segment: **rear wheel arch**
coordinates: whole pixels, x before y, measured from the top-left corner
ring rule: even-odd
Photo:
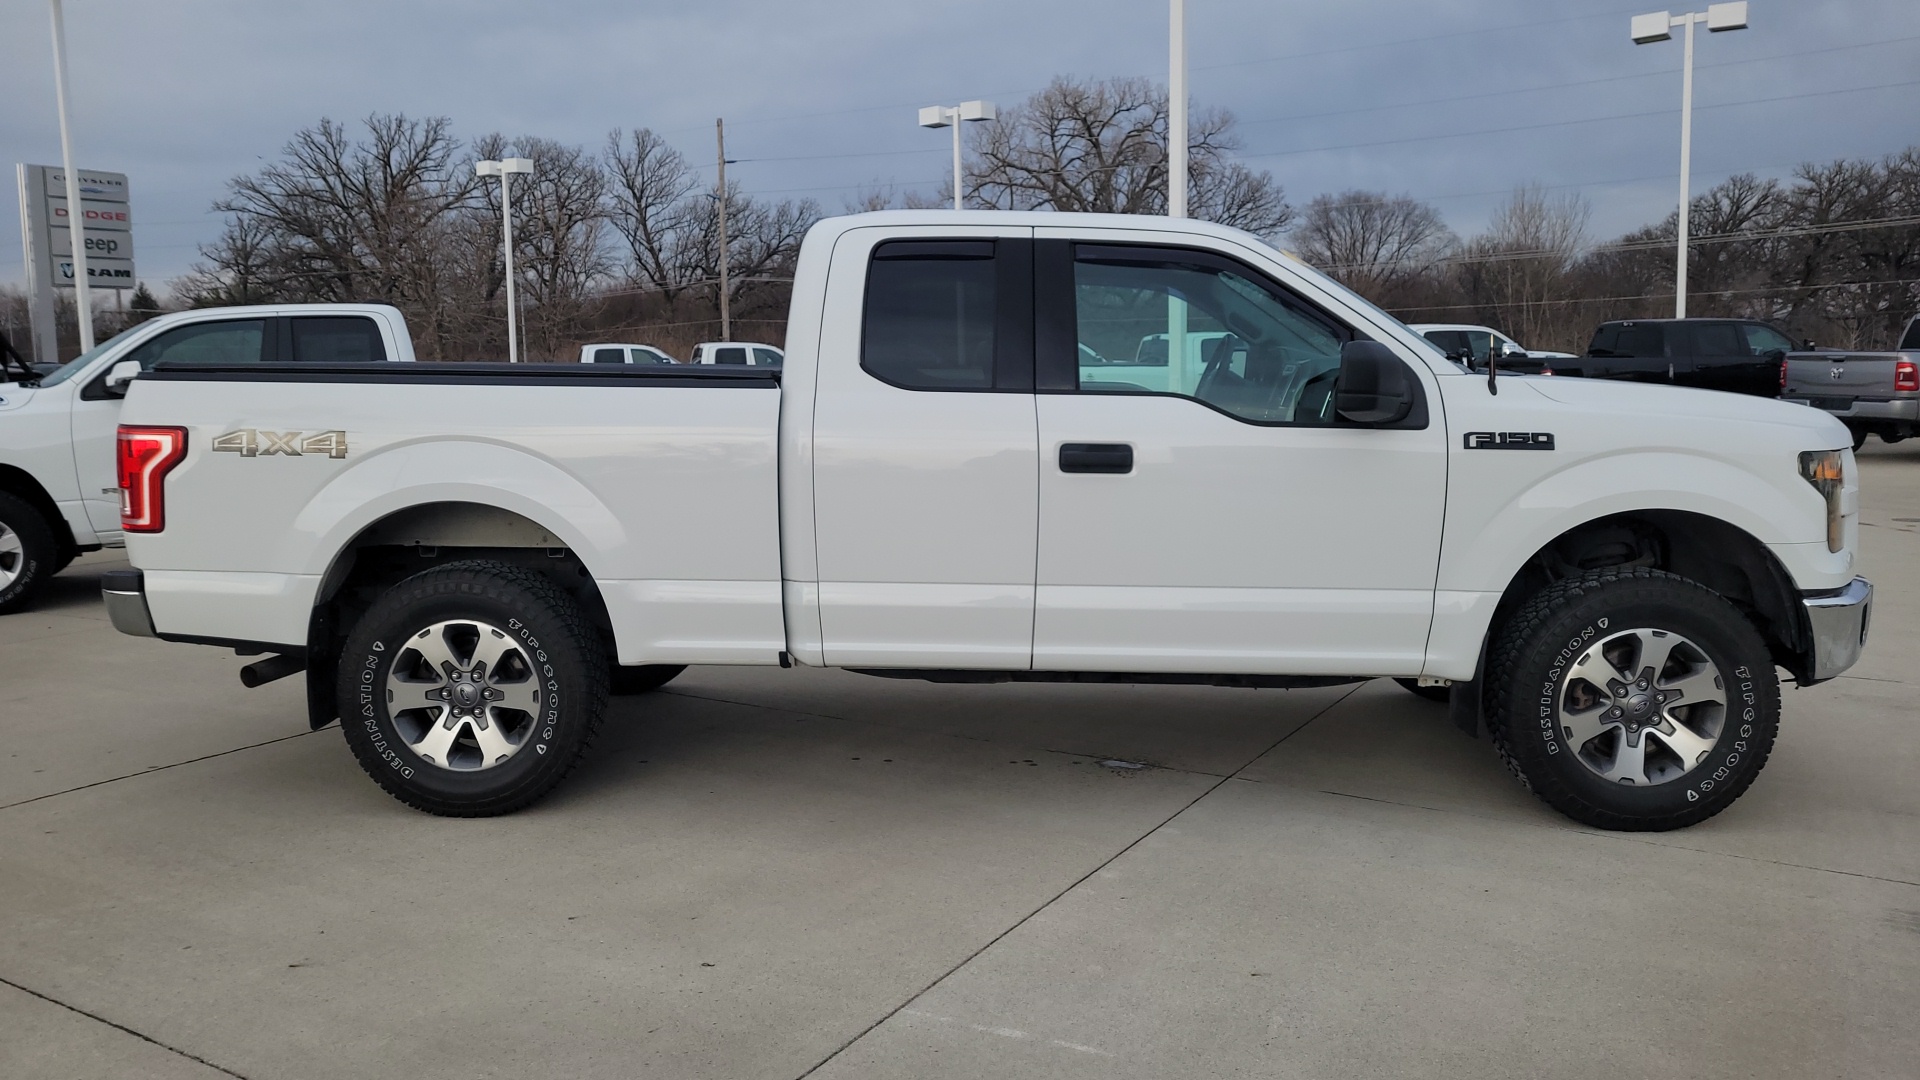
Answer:
[[[614,634],[605,601],[588,566],[557,532],[519,512],[481,503],[448,501],[415,504],[390,513],[364,526],[336,552],[317,589],[308,631],[309,722],[318,729],[339,715],[334,696],[334,665],[347,632],[387,589],[410,577],[442,565],[483,560],[538,573],[570,596],[597,632],[609,656],[614,654]]]

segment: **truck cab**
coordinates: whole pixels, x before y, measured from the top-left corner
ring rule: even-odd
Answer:
[[[1782,363],[1793,347],[1791,340],[1779,330],[1759,320],[1692,318],[1612,321],[1598,326],[1585,356],[1557,362],[1554,370],[1560,374],[1702,388],[1765,397],[1777,397]]]

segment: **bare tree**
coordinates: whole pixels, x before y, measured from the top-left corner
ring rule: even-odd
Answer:
[[[367,117],[365,139],[355,140],[343,126],[327,119],[296,134],[283,150],[284,157],[252,175],[235,178],[214,208],[231,216],[221,239],[200,249],[203,261],[181,285],[192,302],[375,301],[395,304],[416,323],[417,345],[430,357],[447,342],[433,332],[449,324],[437,266],[451,218],[470,201],[475,186],[471,172],[451,168],[459,147],[446,118],[411,119],[399,114]]]
[[[1544,188],[1534,185],[1518,188],[1495,211],[1487,232],[1467,243],[1455,262],[1458,286],[1470,304],[1478,307],[1481,318],[1535,348],[1566,349],[1584,345],[1591,315],[1579,306],[1574,272],[1586,242],[1585,231],[1590,211],[1585,201],[1577,195],[1549,196]]]
[[[671,300],[684,285],[683,237],[689,226],[690,197],[696,197],[697,178],[684,157],[651,129],[637,129],[626,135],[617,130],[610,133],[603,157],[610,176],[611,221],[617,233],[625,240],[629,253],[629,279],[636,284],[656,288]]]
[[[1442,262],[1459,242],[1434,207],[1406,195],[1393,196],[1383,192],[1351,190],[1334,195],[1321,195],[1313,199],[1290,235],[1301,257],[1377,303],[1391,305],[1411,302],[1409,286],[1438,272]]]
[[[1086,82],[1063,77],[967,137],[970,147],[964,182],[966,198],[987,207],[1157,215],[1166,211],[1168,164],[1168,100],[1165,91],[1145,79],[1136,77]],[[1230,158],[1239,145],[1231,134],[1233,116],[1223,109],[1195,110],[1189,122],[1189,190],[1192,215],[1271,237],[1288,226],[1295,213],[1270,173],[1252,171]]]

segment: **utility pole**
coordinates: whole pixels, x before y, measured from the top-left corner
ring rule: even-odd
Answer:
[[[50,0],[58,114],[67,200],[68,227],[71,242],[80,349],[84,353],[94,347],[87,259],[84,232],[85,211],[81,199],[80,181],[74,163],[68,113],[69,96],[63,16],[61,0]]]
[[[725,170],[727,162],[725,154],[723,118],[716,118],[716,131],[718,163],[719,302],[722,341],[730,341],[729,280],[729,247],[727,227],[727,192]]]

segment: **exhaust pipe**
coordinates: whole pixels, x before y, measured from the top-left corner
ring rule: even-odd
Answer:
[[[244,666],[240,672],[240,680],[246,688],[254,688],[305,670],[307,666],[306,658],[285,654],[269,657]]]

